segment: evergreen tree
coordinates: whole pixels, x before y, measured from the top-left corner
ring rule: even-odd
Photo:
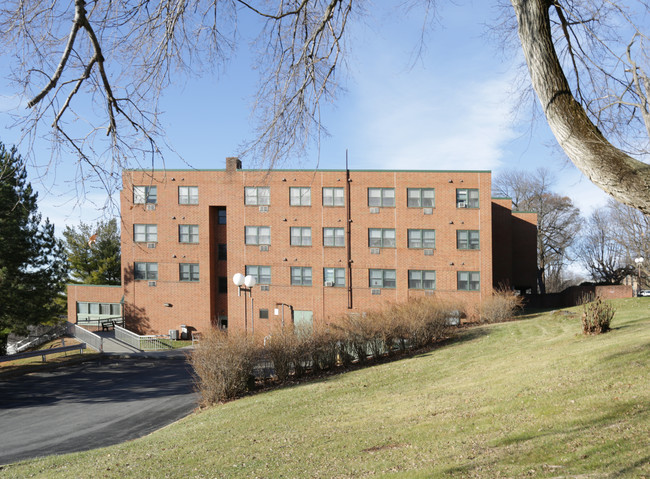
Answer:
[[[37,207],[37,196],[27,179],[23,161],[14,147],[8,151],[0,142],[0,355],[5,354],[8,333],[26,334],[28,325],[43,324],[54,320],[65,311],[61,301],[56,301],[63,291],[67,270],[62,243],[55,237],[54,227],[47,218],[43,223]]]
[[[121,280],[120,234],[116,218],[108,221],[101,221],[96,224],[88,224],[82,223],[76,228],[67,226],[63,234],[65,241],[65,247],[71,274],[71,278],[73,282],[88,284],[119,285]]]

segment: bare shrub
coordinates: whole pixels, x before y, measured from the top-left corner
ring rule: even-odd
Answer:
[[[493,292],[491,297],[483,301],[481,305],[481,318],[482,322],[489,323],[503,322],[512,318],[523,306],[523,300],[521,296],[515,294],[514,291],[506,289],[498,289]]]
[[[330,369],[336,366],[339,353],[339,344],[343,337],[340,331],[326,325],[315,327],[313,332],[311,346],[312,346],[311,355],[314,370],[325,370]]]
[[[595,301],[584,305],[584,311],[582,317],[582,324],[583,334],[601,334],[607,332],[610,328],[610,324],[615,314],[615,309],[609,302],[605,302],[598,296]]]
[[[279,381],[283,382],[287,380],[300,356],[300,339],[294,334],[292,330],[279,330],[270,335],[265,344],[265,351],[271,361],[273,362],[276,376]]]
[[[237,397],[248,390],[253,376],[253,370],[261,349],[255,345],[250,337],[232,332],[228,334],[218,330],[212,330],[205,333],[195,349],[191,357],[191,362],[198,377],[197,384],[202,404],[209,405]]]

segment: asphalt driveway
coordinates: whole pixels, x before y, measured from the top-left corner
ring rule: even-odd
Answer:
[[[196,407],[198,397],[194,391],[191,367],[184,359],[147,358],[121,359],[103,358],[99,360],[0,381],[0,464],[6,464],[29,458],[80,451],[111,445],[146,435],[187,415]]]

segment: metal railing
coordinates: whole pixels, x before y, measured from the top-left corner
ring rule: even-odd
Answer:
[[[79,350],[80,355],[87,346],[85,343],[84,343],[61,347],[56,348],[52,348],[28,352],[21,353],[5,356],[0,357],[0,362],[17,360],[22,359],[34,357],[41,356],[42,362],[46,362],[46,356],[48,355],[71,351],[75,351]]]
[[[72,323],[68,322],[67,325],[67,333],[85,343],[90,347],[101,353],[103,350],[103,338],[100,336]]]
[[[168,338],[167,336],[149,335],[139,335],[117,325],[115,327],[115,339],[119,340],[131,346],[136,349],[143,351],[162,350],[172,349],[172,346],[163,340]]]

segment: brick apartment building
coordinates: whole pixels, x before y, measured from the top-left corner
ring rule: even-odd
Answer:
[[[266,333],[283,319],[306,325],[350,312],[362,312],[387,302],[425,295],[481,303],[500,284],[524,291],[536,288],[536,214],[513,212],[510,199],[491,199],[491,172],[480,171],[245,170],[237,158],[227,158],[225,170],[125,170],[121,198],[122,230],[122,288],[72,287],[69,291],[69,320],[74,321],[97,314],[111,314],[123,304],[127,327],[140,332],[164,334],[183,325],[199,332],[215,326]],[[231,278],[237,273],[254,276],[257,282],[250,295],[239,293]]]

